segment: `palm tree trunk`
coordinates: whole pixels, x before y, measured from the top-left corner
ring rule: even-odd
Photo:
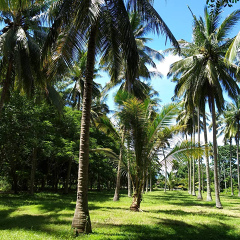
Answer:
[[[198,196],[197,198],[201,200],[202,200],[201,182],[201,161],[199,156],[198,159],[198,183],[199,181],[198,186]],[[198,107],[198,146],[200,149],[200,111]]]
[[[230,179],[231,193],[232,197],[234,194],[233,187],[233,183],[232,179],[233,181],[232,176],[232,137],[230,137],[230,157],[229,161],[230,165]]]
[[[127,165],[128,171],[127,175],[128,185],[128,197],[132,197],[132,189],[131,182],[130,167],[130,142],[128,138],[127,142],[128,146],[128,156]]]
[[[150,192],[152,192],[152,170],[150,165],[150,171],[149,178]]]
[[[127,175],[128,181],[128,197],[132,197],[132,186],[131,185],[133,184],[131,184],[130,169],[130,162],[128,158],[128,171]]]
[[[211,99],[211,103],[212,115],[213,133],[213,148],[214,166],[214,182],[215,188],[216,206],[218,208],[222,208],[222,204],[221,204],[219,191],[218,176],[218,167],[217,150],[217,142],[216,135],[217,137],[216,123],[216,119],[215,104],[213,96]]]
[[[201,174],[202,188],[202,193],[204,193],[204,171],[202,162],[202,158],[201,160]]]
[[[237,134],[237,166],[238,182],[238,197],[240,197],[240,177],[239,162],[239,144],[240,128],[240,124],[238,119],[237,122],[238,129]]]
[[[189,174],[189,194],[192,194],[192,157],[191,155],[189,162],[190,162],[189,167],[189,171],[190,169]],[[192,133],[191,135],[191,143],[192,141]],[[192,146],[191,144],[191,148],[192,150]]]
[[[165,156],[164,149],[163,150],[163,154],[165,161],[164,160],[165,170],[165,179],[164,192],[166,192],[167,186],[167,164]]]
[[[225,191],[227,194],[227,188],[226,175],[226,169],[224,164],[224,181]]]
[[[212,201],[211,190],[210,186],[210,182],[209,161],[208,143],[207,134],[207,129],[206,120],[205,109],[204,107],[203,119],[204,135],[205,147],[206,163],[206,169],[207,185],[207,201]]]
[[[193,181],[192,190],[192,195],[195,196],[196,196],[195,189],[195,158],[193,158],[193,162],[192,167],[193,167],[192,174]],[[193,112],[193,144],[195,148],[195,124],[194,113],[194,109]]]
[[[72,227],[76,229],[76,234],[83,233],[92,233],[90,217],[88,207],[88,177],[89,155],[89,140],[90,118],[91,107],[92,95],[92,89],[93,79],[95,60],[96,42],[97,30],[97,26],[96,24],[91,27],[91,29],[88,43],[87,64],[86,68],[87,70],[86,79],[84,83],[84,92],[82,109],[81,130],[80,139],[79,162],[78,180],[77,193],[77,198],[75,211],[72,223]]]
[[[137,175],[135,183],[136,183],[135,191],[133,195],[133,198],[132,203],[130,207],[130,210],[133,211],[141,211],[140,208],[140,204],[142,200],[142,193],[143,183],[142,178],[143,177],[139,178],[139,173],[138,171]]]
[[[119,160],[118,164],[117,177],[116,182],[115,193],[113,199],[113,201],[119,201],[120,186],[121,172],[121,168],[123,153],[123,147],[125,136],[125,126],[122,133],[121,145],[120,148]]]
[[[148,187],[149,181],[148,183],[149,178],[148,180],[149,176],[148,171],[146,173],[146,190],[144,191],[148,192]]]

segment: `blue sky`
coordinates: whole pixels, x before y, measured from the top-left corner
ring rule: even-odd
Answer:
[[[154,6],[162,18],[168,26],[174,35],[177,40],[182,39],[189,41],[191,41],[192,37],[192,16],[187,6],[189,6],[194,14],[198,17],[203,16],[204,8],[206,1],[204,0],[155,0]],[[161,78],[152,79],[152,84],[155,90],[159,91],[159,97],[162,101],[162,105],[171,102],[171,98],[174,94],[174,88],[175,84],[171,80],[166,77],[170,64],[178,59],[178,57],[166,56],[165,62],[157,62],[158,70],[162,72],[165,76]],[[166,37],[162,35],[159,36],[152,34],[148,36],[154,40],[149,42],[148,46],[155,49],[160,51],[170,47],[171,46],[169,40],[165,46]],[[224,8],[224,12],[222,13],[223,19],[229,14],[233,11],[240,7],[240,3],[236,3],[233,7],[229,8],[229,7]],[[113,97],[112,96],[116,90],[109,93],[108,102],[110,106],[110,109],[114,109]],[[102,85],[110,79],[104,73],[103,78],[98,80]],[[240,30],[240,21],[232,33],[232,36],[235,36]]]

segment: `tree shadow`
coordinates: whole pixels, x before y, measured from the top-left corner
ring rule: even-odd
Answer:
[[[209,202],[202,200],[200,200],[196,199],[196,196],[188,195],[184,192],[178,192],[177,195],[174,191],[174,193],[169,192],[171,193],[164,193],[166,194],[155,196],[157,195],[151,195],[151,199],[157,200],[157,201],[173,205],[182,206],[200,206],[209,207],[213,207],[215,206],[215,202],[213,201]]]
[[[93,227],[101,228],[101,232],[103,232],[102,229],[106,229],[111,228],[113,235],[106,230],[107,233],[104,232],[104,239],[118,239],[145,240],[181,240],[201,240],[205,239],[210,240],[237,240],[240,238],[237,236],[233,236],[229,235],[229,232],[234,229],[227,225],[222,224],[216,225],[213,224],[209,225],[199,224],[199,226],[194,226],[181,221],[166,219],[161,219],[157,224],[153,226],[147,225],[123,225],[101,224],[97,224]],[[96,232],[92,234],[95,235],[101,239],[101,234]]]
[[[227,215],[223,213],[219,212],[216,213],[204,211],[197,211],[191,212],[180,210],[151,210],[147,212],[156,213],[165,214],[177,216],[185,217],[193,215],[193,212],[195,216],[196,215],[207,218],[211,218],[221,220],[228,220],[232,218],[232,219],[236,218],[240,218],[237,216],[233,216]]]

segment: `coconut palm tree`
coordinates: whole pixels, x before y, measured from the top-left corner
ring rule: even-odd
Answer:
[[[10,91],[14,86],[22,90],[22,89],[30,96],[34,91],[36,85],[38,84],[43,87],[47,87],[40,67],[41,59],[41,47],[46,36],[47,29],[44,25],[46,15],[46,11],[49,7],[49,1],[34,1],[30,0],[22,1],[18,0],[14,1],[1,0],[0,5],[0,23],[3,28],[0,35],[0,50],[1,54],[0,63],[1,68],[0,75],[2,88],[0,102],[0,112],[1,112],[5,101],[10,97]]]
[[[121,59],[121,52],[123,52],[128,66],[130,79],[135,79],[136,75],[139,58],[135,41],[128,15],[126,6],[122,0],[112,1],[114,2],[104,1],[97,1],[85,0],[81,1],[73,0],[61,0],[54,2],[52,9],[52,18],[54,21],[46,45],[44,53],[48,53],[51,50],[55,50],[53,57],[53,64],[59,56],[64,58],[64,61],[71,65],[75,50],[84,48],[87,42],[87,59],[86,78],[84,84],[84,89],[82,113],[80,146],[79,157],[79,171],[76,208],[72,224],[77,233],[84,232],[88,233],[91,232],[91,223],[89,214],[87,193],[88,187],[88,173],[89,151],[89,134],[92,87],[95,61],[96,54],[101,52],[103,56],[108,55],[112,55],[114,60],[111,71],[111,75],[118,76]],[[157,33],[164,32],[173,43],[177,47],[177,42],[168,28],[162,19],[153,7],[152,3],[140,0],[128,1],[128,8],[137,10],[141,16],[145,21],[150,22],[152,27]],[[55,46],[51,45],[52,42],[58,43]]]
[[[240,190],[239,183],[240,185],[239,166],[239,145],[240,125],[240,98],[238,97],[237,101],[234,102],[236,103],[228,103],[226,109],[226,110],[224,113],[224,122],[226,127],[224,131],[227,138],[230,139],[230,143],[231,145],[231,140],[234,136],[235,138],[235,139],[237,147],[237,163],[238,183],[238,195],[240,198]],[[232,182],[232,178],[231,180],[231,185],[232,193],[233,195]],[[231,167],[231,157],[230,159],[230,169]]]
[[[163,56],[160,52],[153,49],[147,46],[147,43],[153,39],[145,37],[152,30],[151,23],[147,23],[143,21],[143,20],[137,12],[129,12],[129,18],[132,29],[134,36],[139,56],[139,64],[137,68],[137,73],[136,78],[132,83],[131,81],[128,68],[127,61],[123,55],[122,58],[122,62],[120,68],[120,73],[116,79],[114,75],[111,75],[110,82],[105,85],[105,92],[116,86],[120,85],[119,89],[127,91],[140,99],[143,99],[149,97],[148,95],[149,89],[149,85],[142,81],[140,78],[146,80],[146,81],[150,80],[152,76],[157,76],[161,77],[161,75],[156,69],[156,65],[154,60],[162,60]],[[103,58],[101,63],[108,72],[112,72],[110,70],[114,60],[107,58],[108,59]],[[156,70],[154,71],[150,71],[149,66]]]
[[[151,23],[144,22],[140,15],[136,12],[130,12],[129,17],[130,23],[132,28],[136,43],[137,49],[139,56],[139,62],[137,68],[137,73],[135,79],[131,79],[130,76],[127,61],[123,54],[122,59],[122,63],[120,67],[120,73],[116,79],[116,75],[111,75],[110,82],[105,85],[105,92],[116,86],[120,85],[119,90],[123,90],[127,91],[132,94],[138,98],[143,100],[151,96],[149,94],[157,95],[157,92],[152,89],[150,85],[141,79],[150,80],[152,76],[162,76],[156,71],[149,71],[148,66],[150,66],[156,69],[155,59],[159,60],[163,59],[162,54],[146,45],[152,39],[146,38],[147,33],[152,30]],[[112,56],[111,55],[106,58],[103,58],[101,62],[104,67],[104,69],[111,73],[111,70],[113,62]],[[120,168],[118,168],[117,175],[116,187],[114,196],[113,201],[119,201],[120,181]],[[128,173],[128,196],[131,196],[130,176]],[[119,167],[122,165],[119,163]],[[121,132],[124,134],[125,131]],[[124,142],[124,135],[123,139]]]
[[[235,80],[240,78],[240,74],[236,72],[237,67],[235,64],[225,61],[224,57],[228,48],[232,42],[232,39],[227,39],[228,34],[229,32],[240,18],[240,10],[235,11],[231,14],[219,24],[220,13],[223,6],[221,3],[209,13],[208,8],[205,6],[204,14],[204,18],[200,17],[198,20],[192,12],[194,21],[193,26],[193,42],[189,43],[185,41],[181,41],[182,51],[184,55],[184,59],[172,64],[170,71],[169,76],[180,77],[175,90],[178,96],[182,96],[185,92],[191,92],[192,97],[195,105],[199,106],[200,99],[203,99],[209,103],[209,108],[212,114],[213,127],[214,173],[215,184],[216,208],[222,208],[222,205],[220,201],[218,181],[217,160],[217,141],[216,136],[217,132],[216,127],[216,106],[221,113],[224,107],[224,103],[223,90],[226,90],[228,94],[232,99],[236,99],[240,91],[238,86]]]
[[[156,154],[168,139],[172,137],[173,132],[176,131],[176,127],[167,129],[173,118],[178,110],[176,105],[172,104],[164,107],[158,115],[152,111],[152,106],[151,101],[147,98],[143,103],[134,97],[129,99],[124,103],[122,108],[118,115],[120,119],[123,123],[131,140],[130,141],[131,147],[134,152],[134,164],[132,167],[133,171],[132,175],[134,179],[134,187],[135,191],[133,195],[133,200],[130,209],[134,211],[140,211],[141,195],[142,189],[144,182],[144,177],[146,176],[146,172],[152,159],[154,159],[155,154]]]
[[[75,108],[78,110],[82,109],[81,108],[83,96],[84,88],[84,83],[86,76],[86,74],[87,52],[81,51],[79,51],[77,58],[78,59],[73,62],[73,64],[70,69],[65,69],[63,81],[68,84],[64,87],[66,97],[69,102],[66,104],[70,104],[73,108]],[[92,92],[93,98],[94,98],[101,95],[101,85],[93,81]],[[99,69],[94,68],[94,79],[101,76],[98,73]]]

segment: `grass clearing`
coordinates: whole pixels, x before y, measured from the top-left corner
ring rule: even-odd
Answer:
[[[161,239],[165,240],[169,239],[220,240],[240,240],[240,198],[234,196],[222,195],[221,199],[224,209],[216,209],[214,202],[199,201],[196,197],[188,195],[188,193],[183,191],[172,191],[165,193],[162,191],[155,191],[144,194],[141,205],[143,212],[138,213],[128,211],[132,200],[125,195],[127,194],[122,194],[119,202],[112,202],[113,192],[89,192],[89,204],[93,233],[88,235],[81,235],[79,239],[130,239],[134,240],[141,239]],[[0,194],[0,240],[23,239],[31,240],[40,239],[75,239],[73,230],[71,228],[71,223],[74,212],[75,202],[75,194],[65,195],[49,193],[38,193],[33,196],[27,195],[22,195]]]

